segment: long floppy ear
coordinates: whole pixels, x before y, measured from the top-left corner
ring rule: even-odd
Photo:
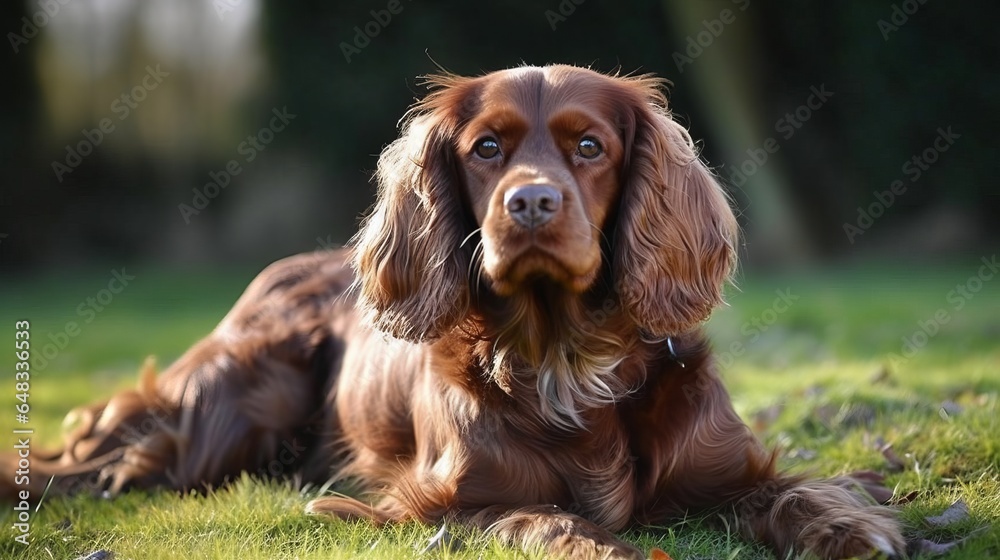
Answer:
[[[377,203],[353,240],[358,307],[368,324],[395,337],[416,342],[438,338],[458,323],[467,311],[469,296],[467,277],[469,252],[461,246],[467,233],[460,195],[461,181],[457,172],[453,143],[458,121],[453,112],[461,105],[456,86],[445,78],[431,83],[445,86],[412,109],[400,137],[384,149],[379,160],[376,175],[378,186]]]
[[[643,97],[626,120],[626,134],[632,141],[627,153],[622,200],[615,239],[615,286],[625,310],[639,327],[652,337],[670,336],[685,332],[707,318],[715,306],[723,302],[723,288],[735,265],[738,227],[725,193],[699,158],[688,133],[669,116],[664,98],[651,79],[632,79]]]

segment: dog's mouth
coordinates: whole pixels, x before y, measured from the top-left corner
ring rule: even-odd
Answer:
[[[600,267],[600,254],[598,249],[582,251],[577,247],[572,250],[559,247],[554,248],[538,243],[526,243],[518,248],[513,248],[505,242],[503,252],[494,251],[484,240],[484,251],[483,268],[492,290],[499,295],[506,296],[516,293],[524,286],[542,280],[554,283],[573,293],[584,293],[593,283]]]
[[[548,215],[542,209],[537,212],[541,219],[539,223],[533,222],[518,205],[512,208],[510,204],[494,206],[484,219],[481,230],[482,269],[483,275],[492,291],[502,296],[512,295],[539,280],[558,286],[570,293],[582,293],[590,288],[597,276],[601,265],[600,232],[591,223],[580,204],[563,197],[559,207]],[[522,190],[539,186],[532,184]],[[543,184],[541,190],[547,192]]]

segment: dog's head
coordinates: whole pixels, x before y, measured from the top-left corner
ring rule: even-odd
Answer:
[[[375,327],[401,338],[417,341],[436,338],[460,322],[468,311],[473,288],[488,289],[499,297],[512,296],[535,282],[552,283],[575,295],[596,289],[602,270],[609,270],[614,285],[602,288],[614,293],[629,318],[647,335],[666,336],[683,332],[705,319],[722,298],[721,288],[734,266],[737,226],[723,191],[698,157],[688,133],[670,117],[659,79],[647,76],[615,77],[580,68],[561,66],[516,68],[471,78],[448,75],[429,78],[433,91],[409,111],[400,138],[384,149],[378,165],[378,201],[354,240],[360,307]]]

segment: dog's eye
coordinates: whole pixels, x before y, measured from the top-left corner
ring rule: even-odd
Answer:
[[[590,137],[585,137],[579,141],[577,152],[582,158],[591,159],[598,157],[602,152],[602,148],[599,142]]]
[[[496,156],[500,153],[500,148],[497,140],[491,137],[487,137],[478,141],[475,147],[475,151],[477,155],[485,159],[490,159]]]

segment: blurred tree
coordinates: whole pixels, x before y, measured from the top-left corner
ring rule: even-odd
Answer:
[[[899,0],[801,4],[786,0],[639,1],[627,4],[605,0],[553,0],[486,4],[400,1],[398,12],[386,19],[388,0],[283,3],[263,0],[227,0],[221,4],[207,0],[120,1],[128,17],[101,14],[109,6],[94,0],[75,0],[66,6],[87,15],[57,14],[36,38],[7,55],[6,108],[0,116],[0,141],[7,167],[0,202],[0,255],[10,262],[61,263],[104,257],[256,262],[348,239],[375,192],[367,182],[381,148],[396,136],[396,123],[411,102],[423,93],[415,77],[435,70],[435,62],[464,75],[522,64],[573,63],[605,71],[654,72],[675,82],[670,102],[738,201],[752,263],[869,252],[897,254],[990,247],[1000,235],[1000,202],[989,163],[994,146],[991,102],[1000,92],[993,5]],[[161,92],[61,183],[50,166],[65,157],[66,146],[106,117],[110,100],[134,87],[148,63],[170,60],[177,72]],[[236,156],[241,142],[264,127],[272,110],[285,106],[297,119],[189,225],[177,210]],[[852,244],[842,228],[899,178],[908,186],[882,218]],[[904,174],[903,165],[932,145],[939,126],[962,136],[915,182]],[[823,85],[834,94],[788,137],[778,127]],[[17,31],[38,4],[14,1],[3,8],[3,29]],[[774,137],[780,148],[742,182],[736,173]],[[109,73],[95,74],[103,51],[116,62]],[[716,25],[724,9],[733,12],[732,21]],[[244,34],[231,34],[240,21]],[[692,59],[680,65],[677,53]]]

